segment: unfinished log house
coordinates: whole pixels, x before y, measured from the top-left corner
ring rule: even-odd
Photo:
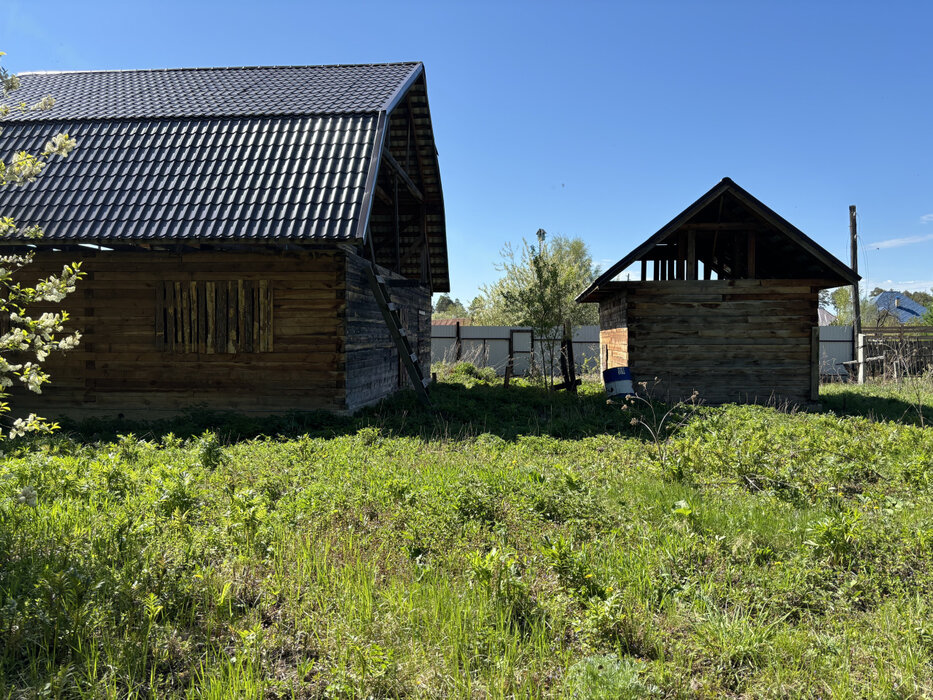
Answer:
[[[0,188],[0,211],[23,227],[39,223],[46,233],[35,245],[36,261],[29,269],[34,276],[60,271],[62,264],[80,260],[85,277],[63,305],[84,337],[78,350],[48,360],[52,381],[41,397],[17,395],[13,406],[43,414],[154,416],[175,413],[192,406],[260,413],[314,409],[353,411],[410,384],[411,366],[430,366],[431,293],[449,291],[443,196],[422,63],[372,65],[222,68],[22,74],[21,88],[9,97],[30,104],[49,94],[57,99],[52,111],[15,114],[3,122],[5,148],[35,152],[55,133],[68,132],[79,144],[68,159],[51,164],[36,182],[22,189]],[[5,240],[4,245],[23,250],[24,240]]]
[[[669,400],[689,397],[695,389],[707,403],[784,401],[799,403],[818,399],[818,293],[822,289],[855,283],[859,276],[811,239],[728,178],[724,179],[633,251],[611,267],[576,298],[578,302],[599,304],[601,368],[629,367],[634,383],[660,381],[654,389],[655,397]]]

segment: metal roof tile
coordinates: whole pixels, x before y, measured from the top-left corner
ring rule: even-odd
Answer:
[[[380,110],[421,67],[415,63],[357,66],[38,74],[22,76],[21,97],[29,101],[29,90],[57,95],[55,110],[4,123],[4,146],[37,150],[55,131],[67,131],[79,140],[79,147],[66,161],[50,165],[47,173],[25,190],[0,189],[0,212],[24,220],[39,215],[58,241],[212,238],[277,238],[343,240],[355,236]]]

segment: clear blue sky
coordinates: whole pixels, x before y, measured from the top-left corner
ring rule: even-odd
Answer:
[[[860,267],[868,286],[929,290],[933,283],[933,6],[924,2],[574,2],[352,2],[89,0],[82,2],[4,0],[0,5],[0,46],[10,71],[240,65],[359,63],[411,60],[424,61],[445,194],[453,295],[468,303],[480,285],[494,281],[502,244],[533,238],[537,229],[583,238],[603,269],[619,259],[724,176],[730,177],[848,263],[848,205],[858,205],[862,243]]]

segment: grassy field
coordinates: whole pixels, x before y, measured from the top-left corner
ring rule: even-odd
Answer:
[[[596,387],[585,387],[579,398],[520,385],[506,390],[469,366],[459,366],[432,390],[440,413],[430,415],[406,395],[355,418],[302,414],[255,423],[223,416],[203,416],[152,426],[68,425],[54,438],[6,445],[0,476],[0,697],[386,698],[397,697],[458,698],[930,697],[933,693],[933,432],[933,392],[921,387],[827,387],[824,412],[789,412],[766,407],[701,408],[677,430],[659,432],[646,407],[608,405]]]

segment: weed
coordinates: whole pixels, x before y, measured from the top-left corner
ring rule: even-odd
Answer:
[[[640,671],[632,661],[618,659],[615,655],[587,657],[574,664],[567,672],[566,684],[568,697],[590,700],[634,700],[653,697],[661,697],[661,691],[656,687],[643,681],[640,676]]]
[[[670,477],[679,481],[684,478],[683,461],[670,465],[668,461],[668,445],[672,435],[691,420],[701,406],[696,390],[689,398],[668,405],[654,399],[653,394],[661,380],[656,376],[653,382],[642,381],[638,383],[642,390],[641,394],[630,394],[625,397],[623,407],[632,409],[630,423],[634,426],[639,426],[649,435],[654,447],[656,460]]]
[[[807,531],[810,538],[806,543],[812,547],[816,556],[821,557],[827,557],[833,565],[850,565],[855,560],[865,533],[865,527],[861,513],[857,510],[850,508],[822,518],[812,525]]]
[[[216,433],[212,431],[206,431],[196,440],[196,449],[201,467],[208,471],[212,471],[227,462],[227,456],[219,439]]]
[[[540,611],[530,592],[529,584],[522,578],[520,562],[515,554],[505,552],[494,547],[484,555],[475,551],[470,557],[470,567],[473,581],[490,595],[493,601],[507,612],[509,618],[519,630],[527,632],[533,623],[540,615]]]
[[[933,594],[933,432],[910,409],[912,399],[886,387],[846,388],[851,415],[781,411],[772,406],[702,407],[686,422],[671,416],[655,434],[630,419],[648,406],[608,406],[599,387],[584,384],[577,396],[547,392],[516,378],[509,388],[465,367],[457,379],[431,388],[439,417],[404,394],[351,418],[299,413],[259,420],[219,414],[192,414],[156,425],[97,423],[86,432],[6,443],[0,478],[0,697],[528,697],[926,697],[933,686],[933,618],[928,602]]]

